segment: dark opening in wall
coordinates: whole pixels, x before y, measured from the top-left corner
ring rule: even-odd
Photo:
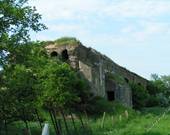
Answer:
[[[68,51],[66,49],[62,51],[62,59],[65,61],[69,59]]]
[[[115,99],[115,95],[114,91],[107,91],[107,97],[108,101],[114,101]]]
[[[143,84],[139,83],[137,84],[140,86]]]
[[[129,79],[128,78],[124,78],[127,84],[128,82],[129,84]]]
[[[53,53],[52,51],[51,55],[50,53],[51,57],[57,57],[58,55],[58,53],[54,51]]]

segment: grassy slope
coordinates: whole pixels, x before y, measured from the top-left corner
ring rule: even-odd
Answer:
[[[129,118],[126,117],[124,111],[127,109],[122,107],[118,106],[114,108],[118,110],[112,114],[110,113],[106,113],[106,117],[104,123],[104,127],[101,128],[102,118],[103,120],[102,116],[96,117],[98,118],[90,117],[89,116],[88,121],[87,121],[84,116],[84,122],[88,123],[87,126],[91,131],[90,135],[170,135],[170,113],[165,115],[166,116],[162,119],[160,121],[157,125],[150,130],[150,132],[145,132],[159,116],[163,113],[165,109],[157,107],[153,108],[147,108],[142,110],[142,114],[141,112],[136,112],[129,110],[128,109],[129,114]],[[24,126],[22,122],[18,122],[17,124],[14,124],[10,126],[10,130],[9,135],[20,135]],[[31,131],[32,131],[32,135],[36,135],[40,134],[40,129],[37,123],[30,123]],[[79,135],[87,135],[87,133],[79,131]],[[51,135],[54,135],[54,132],[52,130],[52,124],[51,126]],[[77,122],[77,125],[80,125],[80,122]],[[120,122],[120,114],[122,118]]]
[[[101,117],[96,120],[91,119],[91,127],[93,130],[94,135],[100,135],[104,134],[111,135],[154,135],[161,135],[170,134],[170,129],[169,131],[170,125],[170,124],[168,124],[170,121],[170,113],[166,114],[159,122],[159,123],[154,126],[150,131],[151,132],[146,132],[153,124],[157,119],[161,117],[163,113],[168,109],[164,108],[157,107],[149,108],[143,108],[140,112],[138,111],[135,112],[134,110],[128,109],[116,103],[117,104],[112,105],[114,112],[115,113],[106,113],[106,117],[104,125],[104,128],[100,128],[101,126],[102,117]],[[125,115],[125,111],[126,109],[129,113],[129,117],[127,119]],[[105,103],[104,106],[107,106],[111,108],[112,107],[108,105],[110,104]],[[120,120],[120,114],[122,118],[121,122]]]
[[[125,118],[126,117],[122,115],[122,121],[119,120],[119,116],[115,116],[114,118],[114,122],[112,122],[112,120],[110,116],[107,117],[105,123],[106,124],[103,129],[99,128],[101,124],[101,119],[100,119],[97,121],[93,122],[92,128],[93,127],[97,127],[92,129],[94,129],[94,135],[104,135],[102,134],[111,135],[166,135],[170,134],[170,123],[169,125],[170,119],[170,114],[165,115],[165,117],[158,122],[159,123],[148,132],[146,132],[149,127],[151,127],[152,123],[159,118],[162,113],[163,113],[165,109],[161,108],[148,108],[143,111],[145,112],[138,114],[137,112],[133,117],[131,113],[130,115],[131,115],[129,119]]]

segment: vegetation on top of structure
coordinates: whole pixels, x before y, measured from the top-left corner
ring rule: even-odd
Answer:
[[[41,44],[43,46],[48,46],[50,44],[54,44],[58,46],[67,45],[78,45],[82,43],[77,39],[73,37],[62,37],[58,39],[53,41],[42,41]]]
[[[80,43],[80,41],[73,37],[64,37],[60,38],[54,41],[57,45],[79,45]]]

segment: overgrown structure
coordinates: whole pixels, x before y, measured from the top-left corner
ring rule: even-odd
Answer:
[[[48,43],[46,47],[47,51],[51,56],[52,57],[59,57],[64,61],[68,62],[73,68],[82,73],[82,74],[88,81],[91,87],[91,92],[96,96],[98,96],[106,98],[110,101],[115,100],[121,101],[124,104],[128,106],[132,106],[132,92],[129,86],[129,83],[132,82],[139,84],[137,85],[142,85],[146,88],[148,81],[140,76],[120,66],[111,60],[111,59],[91,48],[88,48],[82,45],[80,42],[73,38],[62,38],[64,39],[60,39],[55,42]]]

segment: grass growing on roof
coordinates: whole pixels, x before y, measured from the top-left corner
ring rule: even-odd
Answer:
[[[60,38],[54,41],[57,45],[79,45],[80,43],[80,41],[73,37],[64,37]]]

